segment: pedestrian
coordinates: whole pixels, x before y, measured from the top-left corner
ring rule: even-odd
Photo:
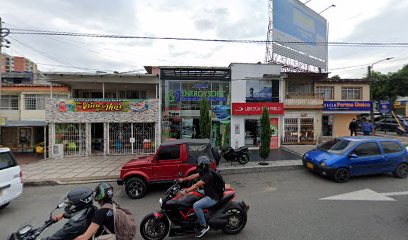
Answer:
[[[374,129],[372,124],[369,122],[365,120],[364,121],[361,127],[362,127],[362,129],[363,135],[367,136],[372,135]]]
[[[349,127],[350,132],[350,136],[353,136],[353,133],[356,137],[357,135],[357,131],[358,123],[357,123],[355,118],[352,118],[354,119],[350,122]]]

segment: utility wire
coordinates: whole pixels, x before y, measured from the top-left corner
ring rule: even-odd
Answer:
[[[230,43],[252,43],[259,44],[274,43],[288,45],[305,45],[328,46],[336,46],[359,47],[408,47],[408,42],[342,42],[312,42],[290,41],[274,41],[262,40],[228,39],[216,39],[194,38],[166,37],[139,36],[129,35],[105,34],[86,33],[68,32],[49,31],[39,30],[22,29],[16,28],[11,28],[10,34],[40,35],[68,36],[73,37],[83,37],[102,38],[125,39],[134,39],[157,40],[166,40],[189,41],[209,42]]]

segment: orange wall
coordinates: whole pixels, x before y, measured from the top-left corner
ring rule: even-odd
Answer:
[[[355,114],[336,114],[334,115],[333,126],[333,134],[335,137],[348,136],[350,135],[350,132],[348,128],[349,124],[352,120],[354,117],[355,119],[357,115]]]
[[[25,67],[26,63],[25,58],[21,57],[16,57],[12,58],[14,59],[14,71],[19,72],[24,72],[26,70]]]

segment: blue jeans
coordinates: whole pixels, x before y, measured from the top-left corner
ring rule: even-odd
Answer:
[[[206,225],[206,221],[203,209],[209,208],[213,206],[217,203],[217,200],[215,200],[207,196],[194,203],[193,207],[197,217],[198,221],[201,226],[205,226]],[[203,195],[205,196],[204,191],[200,190],[199,192]]]

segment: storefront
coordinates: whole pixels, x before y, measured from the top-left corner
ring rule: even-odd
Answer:
[[[95,154],[107,155],[126,154],[153,154],[159,141],[159,101],[156,99],[138,100],[134,99],[51,99],[50,103],[46,111],[46,120],[49,124],[49,135],[51,151],[51,156],[56,157],[56,155],[69,156],[81,156]]]
[[[160,68],[161,72],[162,106],[161,117],[162,121],[161,125],[162,141],[170,138],[183,139],[200,138],[200,106],[204,95],[211,109],[211,137],[212,143],[219,146],[229,144],[230,116],[230,72],[228,68],[187,68],[167,67],[165,68]]]
[[[321,124],[319,120],[321,117],[321,111],[313,110],[300,110],[294,111],[285,109],[284,122],[283,124],[284,130],[283,144],[315,144],[320,133],[320,128]]]
[[[372,101],[324,101],[323,106],[324,104],[322,119],[322,135],[328,137],[332,137],[349,136],[350,132],[348,128],[350,122],[360,114],[369,114],[372,107]]]
[[[234,148],[237,148],[243,146],[258,148],[261,142],[260,135],[260,119],[264,107],[266,107],[269,113],[272,134],[271,141],[271,149],[275,149],[280,147],[280,130],[281,132],[280,126],[282,122],[282,116],[284,113],[283,103],[259,102],[255,103],[251,102],[249,103],[232,103],[232,144]]]

